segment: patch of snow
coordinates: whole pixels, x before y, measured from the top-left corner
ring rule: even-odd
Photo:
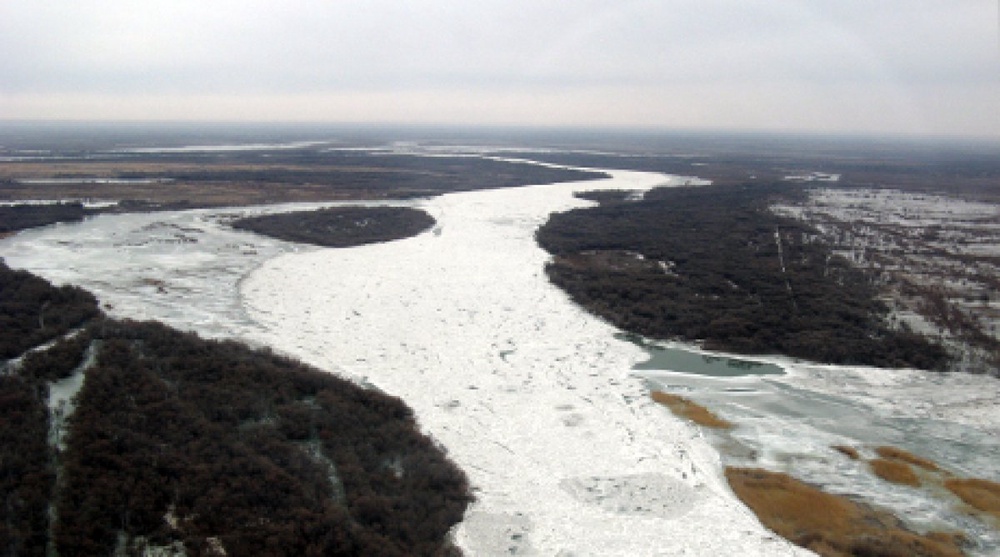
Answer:
[[[841,175],[839,174],[834,174],[819,172],[810,172],[810,173],[798,175],[789,175],[784,177],[783,180],[787,181],[806,182],[839,182]]]
[[[49,435],[49,445],[59,450],[65,450],[65,424],[72,414],[75,408],[74,398],[82,387],[85,379],[86,371],[94,365],[99,347],[99,343],[94,342],[88,348],[85,354],[84,360],[68,377],[50,383],[47,404],[50,416]]]

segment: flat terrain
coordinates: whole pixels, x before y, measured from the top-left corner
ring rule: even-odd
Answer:
[[[1000,369],[1000,207],[997,203],[966,199],[953,195],[938,195],[895,189],[852,188],[848,189],[815,188],[797,203],[776,205],[772,211],[812,224],[836,253],[876,279],[882,297],[892,309],[891,318],[898,327],[945,339],[955,355],[958,369],[977,372]]]
[[[364,154],[314,145],[249,152],[107,152],[83,161],[81,152],[0,162],[5,196],[128,202],[106,211],[135,211],[291,199],[321,200],[406,198],[438,219],[436,234],[342,250],[302,249],[228,227],[236,217],[260,214],[259,208],[110,215],[66,226],[28,231],[6,241],[11,259],[63,283],[88,285],[108,312],[157,318],[220,338],[241,336],[406,399],[421,426],[467,473],[476,498],[453,533],[452,541],[472,554],[512,553],[697,554],[797,555],[801,551],[764,529],[734,497],[719,464],[768,469],[892,510],[917,532],[929,531],[925,522],[909,523],[929,507],[968,534],[968,551],[993,554],[997,536],[939,488],[900,499],[898,489],[915,490],[897,461],[891,475],[871,448],[903,439],[918,456],[932,459],[965,483],[947,487],[962,497],[982,491],[979,478],[995,481],[995,390],[992,377],[831,366],[774,358],[789,375],[721,380],[670,376],[657,385],[629,370],[644,356],[637,347],[614,336],[619,329],[585,312],[552,286],[542,269],[551,257],[537,247],[534,234],[554,210],[583,209],[590,200],[623,207],[660,202],[641,229],[683,224],[714,237],[714,243],[687,241],[688,259],[648,256],[625,245],[588,247],[560,257],[569,268],[607,271],[612,289],[629,273],[657,279],[679,275],[687,261],[721,259],[723,238],[702,225],[726,221],[725,203],[711,194],[778,184],[799,194],[771,206],[771,219],[751,236],[761,268],[780,279],[741,282],[736,274],[700,275],[710,290],[686,296],[688,318],[721,299],[724,291],[759,286],[760,301],[815,320],[838,294],[793,267],[823,254],[811,250],[822,240],[835,256],[834,275],[871,298],[844,297],[848,311],[829,311],[862,331],[876,331],[873,315],[893,330],[939,334],[943,327],[904,308],[876,288],[889,284],[879,278],[852,283],[855,271],[869,274],[879,242],[907,257],[880,269],[903,273],[938,266],[916,285],[926,288],[951,277],[973,297],[956,290],[940,297],[980,308],[989,268],[976,275],[957,266],[995,245],[986,213],[996,181],[989,158],[962,151],[947,162],[897,150],[767,151],[771,146],[737,152],[691,144],[691,150],[598,153],[596,148],[524,153],[527,158],[597,167],[634,167],[710,178],[729,188],[704,189],[701,218],[685,221],[669,211],[673,200],[642,192],[654,186],[694,184],[697,180],[617,171],[608,182],[443,195],[437,193],[532,182],[540,176],[578,180],[587,175],[478,157],[515,156],[511,150],[403,146]],[[308,395],[279,404],[253,399],[256,383],[232,410],[248,414],[235,431],[245,440],[275,425],[281,434],[312,443],[312,431],[296,430],[284,414],[315,410]],[[650,399],[650,388],[703,406],[732,427],[703,434]],[[893,213],[897,192],[905,194],[906,217],[911,202],[963,208],[960,219],[926,212],[910,226],[900,217],[887,227],[867,225]],[[752,315],[755,298],[746,296],[751,318],[703,324],[736,338],[766,340],[769,322]],[[385,498],[364,496],[347,512],[359,522],[383,520]],[[109,337],[123,363],[147,358],[140,344]],[[953,263],[934,263],[956,238],[950,226],[971,230]],[[178,515],[156,508],[151,529],[161,542]],[[145,430],[126,421],[157,414],[129,409],[110,428],[126,422],[122,438]],[[381,454],[373,470],[390,481],[400,468],[392,455]],[[146,383],[155,403],[176,377]],[[214,535],[188,531],[194,547],[212,548]],[[13,385],[14,402],[31,399],[33,386]],[[837,336],[814,343],[850,353]],[[636,311],[633,318],[653,322],[662,314]],[[974,508],[992,508],[992,498],[977,496]],[[804,410],[819,407],[837,410],[817,418]],[[834,545],[822,534],[806,534],[809,540]],[[150,517],[124,515],[136,527]],[[945,338],[947,350],[960,350],[960,342]],[[771,386],[781,404],[767,405]],[[40,521],[45,502],[32,501]],[[119,524],[121,505],[107,512]],[[596,239],[586,229],[575,242]],[[713,450],[708,441],[716,436],[725,440]],[[807,216],[813,205],[830,208]],[[32,454],[48,454],[35,442]]]
[[[313,147],[303,149],[212,153],[154,153],[88,154],[86,159],[53,157],[45,160],[10,160],[0,163],[0,201],[73,199],[138,202],[151,205],[177,205],[191,207],[251,205],[272,203],[361,199],[399,199],[431,196],[449,192],[508,187],[594,178],[601,174],[471,157],[419,157],[404,155],[358,154]]]

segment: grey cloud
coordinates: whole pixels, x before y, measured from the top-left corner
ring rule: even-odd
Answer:
[[[757,88],[774,83],[818,95],[823,87],[1000,88],[996,6],[982,0],[882,0],[878,2],[810,0],[476,0],[386,0],[315,2],[304,0],[174,0],[77,0],[4,0],[0,12],[0,95],[249,95],[406,93],[412,89],[459,92],[574,92],[597,88],[718,88],[719,93],[734,87]]]

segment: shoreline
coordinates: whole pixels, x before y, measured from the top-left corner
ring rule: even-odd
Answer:
[[[244,268],[234,281],[218,273],[217,266],[158,268],[172,293],[193,287],[186,273],[213,280],[206,287],[210,296],[232,291],[237,309],[227,306],[218,320],[203,321],[204,311],[180,313],[182,329],[231,331],[257,347],[262,344],[402,397],[416,411],[423,429],[455,453],[475,484],[490,485],[488,504],[470,510],[469,520],[455,532],[461,543],[474,554],[514,548],[520,553],[588,552],[599,546],[602,554],[742,551],[760,555],[800,554],[783,540],[775,541],[725,484],[719,450],[708,444],[703,432],[650,401],[646,373],[631,368],[644,358],[637,346],[612,338],[618,330],[573,304],[542,271],[548,256],[534,243],[533,232],[551,212],[590,205],[572,191],[607,189],[617,178],[627,191],[663,185],[665,174],[617,172],[614,179],[449,194],[419,201],[381,203],[381,205],[416,205],[432,214],[440,223],[430,232],[395,242],[334,251],[292,246],[292,253],[273,245],[254,255],[236,255]],[[767,379],[821,393],[857,397],[857,390],[885,412],[893,412],[891,398],[903,397],[898,406],[926,417],[945,410],[953,419],[969,424],[995,420],[995,406],[963,404],[960,398],[981,389],[982,377],[946,374],[949,401],[940,408],[921,389],[929,376],[911,371],[812,365],[779,356],[733,357],[778,364],[787,375]],[[155,244],[162,231],[140,232],[147,221],[155,225],[201,226],[195,258],[231,248],[219,231],[223,213],[272,212],[294,204],[117,217]],[[262,330],[245,294],[259,273],[282,271],[274,284],[306,280],[312,303],[293,300]],[[160,320],[162,295],[134,301],[127,282],[103,288],[115,311]],[[41,237],[53,248],[68,240],[86,242],[89,234],[109,228],[98,223],[83,226],[84,240],[77,238],[77,225]],[[91,281],[108,271],[64,259],[49,270],[65,278],[81,273]],[[719,516],[730,517],[740,530],[692,535],[691,524],[714,529]],[[252,235],[234,236],[255,250],[270,243]],[[537,471],[529,478],[518,478],[520,457]],[[429,319],[406,331],[412,312]],[[726,356],[680,343],[678,346],[711,356]],[[292,329],[304,326],[304,336],[292,339]],[[504,436],[491,443],[493,430],[502,429]],[[473,339],[472,330],[485,330],[487,337]],[[665,543],[656,532],[668,532],[674,539]],[[475,445],[455,448],[471,435]],[[559,455],[572,454],[572,462],[558,462]],[[179,298],[179,308],[199,302]],[[444,292],[424,289],[430,280]],[[615,524],[616,535],[598,531]],[[109,257],[97,248],[89,258]],[[469,379],[488,373],[480,385]]]
[[[457,544],[470,553],[634,555],[694,551],[699,554],[726,553],[738,548],[745,555],[804,555],[809,553],[773,536],[735,496],[725,482],[718,454],[696,427],[679,420],[650,399],[643,379],[630,372],[641,356],[639,349],[612,336],[617,330],[576,306],[544,276],[543,265],[548,256],[534,241],[533,232],[550,213],[590,203],[573,197],[572,191],[615,188],[634,190],[664,184],[666,175],[617,171],[608,180],[447,195],[425,201],[425,208],[439,220],[440,234],[424,234],[401,241],[357,248],[282,255],[268,261],[241,283],[247,310],[268,331],[258,340],[328,370],[339,368],[404,399],[413,407],[423,430],[437,439],[468,474],[478,497],[455,532]]]

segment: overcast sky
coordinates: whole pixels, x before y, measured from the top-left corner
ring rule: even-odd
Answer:
[[[1000,0],[334,0],[0,0],[0,119],[298,121],[517,125],[858,132],[1000,136]]]

